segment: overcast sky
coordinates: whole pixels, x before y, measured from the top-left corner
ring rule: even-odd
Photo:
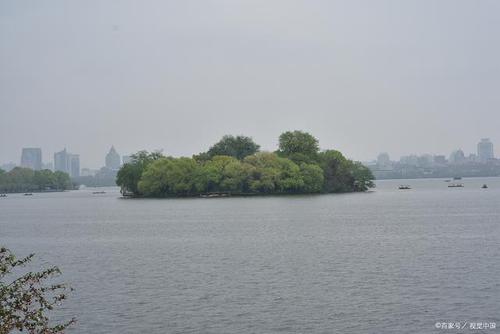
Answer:
[[[281,0],[117,1],[88,0],[74,1],[0,0],[0,163],[19,160],[22,147],[42,147],[44,161],[51,161],[54,152],[65,148],[80,155],[82,168],[104,166],[104,156],[112,143],[122,155],[142,149],[163,149],[166,154],[177,156],[203,151],[225,134],[243,134],[251,136],[266,150],[275,150],[280,132],[296,129],[308,130],[319,139],[321,147],[339,149],[352,159],[371,160],[384,150],[394,158],[411,153],[447,153],[458,147],[472,153],[481,137],[490,137],[495,144],[495,154],[500,155],[500,0],[386,0],[304,1]]]

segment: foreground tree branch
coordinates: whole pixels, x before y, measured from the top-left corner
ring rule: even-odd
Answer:
[[[7,248],[0,246],[0,334],[6,334],[14,332],[24,332],[32,334],[48,334],[63,333],[65,329],[77,321],[74,318],[64,323],[52,325],[47,313],[52,310],[67,298],[66,293],[73,290],[68,285],[64,284],[47,284],[46,280],[59,276],[61,273],[57,267],[52,267],[40,272],[29,272],[13,280],[10,277],[16,270],[27,265],[33,258],[34,254],[18,260]]]

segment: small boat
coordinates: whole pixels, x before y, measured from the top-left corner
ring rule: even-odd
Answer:
[[[107,192],[103,191],[95,191],[91,194],[104,194]]]
[[[401,185],[397,188],[400,190],[408,190],[413,189],[408,185]]]
[[[24,196],[31,196],[34,194],[32,193],[24,193]]]
[[[461,183],[451,183],[453,184],[449,184],[448,187],[451,188],[462,188],[465,186]]]
[[[456,176],[452,179],[455,180],[460,180],[463,178],[460,176]]]
[[[0,197],[7,197],[7,195],[5,194],[0,194]]]
[[[445,182],[451,182],[451,180],[449,179],[445,180],[443,181]]]
[[[484,189],[487,189],[488,188],[487,184],[482,184],[484,185],[480,188]]]

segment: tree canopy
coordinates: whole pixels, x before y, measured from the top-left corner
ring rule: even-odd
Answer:
[[[152,196],[156,197],[170,195],[182,195],[187,196],[195,193],[195,185],[194,178],[196,170],[198,166],[194,159],[188,158],[160,158],[150,164],[143,174],[138,184],[139,191],[146,196]]]
[[[121,187],[122,193],[126,194],[131,193],[129,194],[141,195],[138,185],[143,173],[148,166],[155,161],[160,159],[164,157],[161,152],[154,152],[140,151],[131,156],[131,162],[124,164],[118,172],[117,175],[116,184]]]
[[[132,162],[124,165],[118,173],[117,182],[122,188],[122,192],[136,196],[155,197],[182,196],[196,196],[202,194],[220,193],[233,194],[271,194],[318,193],[364,191],[373,186],[373,177],[369,169],[361,164],[347,159],[339,151],[329,150],[320,152],[317,139],[304,131],[284,132],[280,137],[279,150],[275,153],[258,151],[259,146],[252,141],[250,137],[238,136],[225,136],[207,152],[189,158],[183,157],[179,158],[167,157],[142,151],[134,156]]]
[[[309,133],[296,130],[297,131],[287,131],[280,135],[279,140],[279,148],[278,153],[282,156],[286,157],[297,162],[302,162],[315,161],[319,150],[319,143],[317,139]]]
[[[252,155],[259,151],[260,146],[255,143],[252,138],[240,135],[238,136],[224,135],[221,140],[209,148],[207,154],[210,159],[216,156],[230,156],[240,160],[247,156]]]

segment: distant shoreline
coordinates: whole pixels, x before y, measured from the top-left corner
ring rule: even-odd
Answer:
[[[69,190],[43,190],[45,191],[36,190],[30,191],[32,190],[28,191],[24,191],[4,192],[0,192],[0,194],[23,194],[32,193],[30,194],[39,193],[47,193],[64,192]]]
[[[430,179],[428,180],[435,179],[435,180],[442,179],[453,179],[454,177],[455,176],[451,176],[447,177],[411,177],[391,178],[377,178],[373,180],[375,181],[394,180],[411,180]],[[500,178],[500,174],[495,176],[462,176],[462,179],[469,178]]]

